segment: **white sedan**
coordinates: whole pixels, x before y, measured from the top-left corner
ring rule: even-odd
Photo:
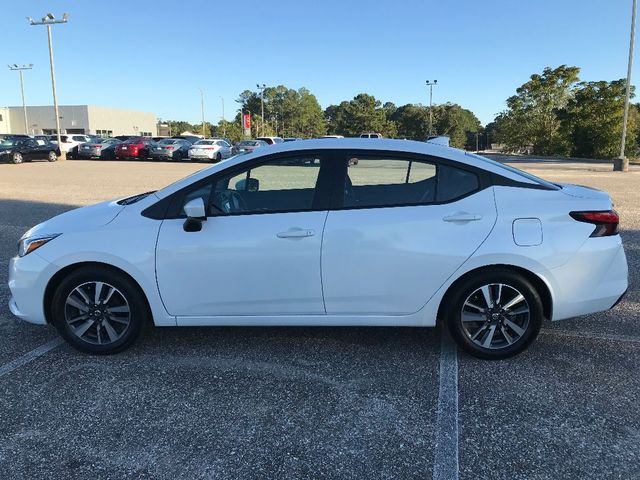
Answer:
[[[627,289],[627,262],[618,229],[618,216],[607,193],[585,187],[551,183],[485,158],[447,147],[412,141],[353,139],[326,139],[286,143],[233,158],[196,173],[161,190],[70,211],[31,228],[20,240],[19,253],[9,264],[10,310],[18,317],[36,324],[52,324],[72,346],[89,353],[115,353],[133,344],[145,321],[160,326],[271,325],[436,326],[436,319],[446,325],[461,348],[481,358],[504,358],[523,351],[537,336],[543,319],[560,320],[613,308]]]
[[[196,142],[189,148],[188,153],[189,158],[195,160],[205,160],[218,162],[232,156],[232,146],[226,141],[222,139],[205,139]]]

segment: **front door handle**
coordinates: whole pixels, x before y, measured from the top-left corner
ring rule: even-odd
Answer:
[[[312,229],[292,228],[286,231],[278,233],[277,236],[279,238],[299,238],[310,237],[315,235],[315,231]]]
[[[464,222],[477,221],[482,219],[482,216],[477,214],[473,214],[466,212],[457,212],[450,215],[443,217],[443,221],[448,222]]]

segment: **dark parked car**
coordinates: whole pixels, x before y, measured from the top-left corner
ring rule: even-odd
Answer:
[[[244,141],[237,142],[234,146],[234,154],[245,153],[249,153],[253,152],[257,148],[265,147],[269,145],[261,140],[242,140]]]
[[[89,159],[87,158],[116,159],[115,151],[115,147],[123,142],[115,138],[104,138],[96,141],[82,144],[78,146],[78,158]]]
[[[149,158],[150,151],[154,144],[153,139],[146,137],[132,137],[120,144],[116,145],[115,150],[115,155],[117,159],[138,159],[143,160]]]
[[[12,139],[4,139],[0,141],[0,159],[16,164],[40,159],[52,162],[56,161],[61,152],[57,146],[49,142],[42,140],[36,140],[32,138],[25,137]]]

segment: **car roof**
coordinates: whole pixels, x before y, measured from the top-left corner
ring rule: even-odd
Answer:
[[[538,184],[537,182],[516,170],[512,170],[501,167],[498,163],[459,149],[431,143],[409,140],[386,139],[382,138],[375,142],[371,142],[366,138],[323,138],[280,143],[272,145],[265,149],[257,149],[250,153],[232,157],[223,163],[219,163],[199,171],[156,192],[158,198],[163,198],[187,186],[220,170],[258,158],[279,153],[330,150],[351,150],[388,151],[400,153],[411,153],[434,156],[479,168],[522,183]]]

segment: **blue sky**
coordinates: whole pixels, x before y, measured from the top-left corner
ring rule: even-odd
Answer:
[[[0,16],[2,39],[0,64],[33,63],[35,68],[24,76],[28,105],[51,105],[51,88],[45,27],[29,26],[25,16],[40,18],[49,10],[57,16],[70,12],[69,24],[53,27],[59,104],[91,104],[156,112],[157,117],[198,122],[200,117],[199,86],[204,90],[206,119],[216,123],[222,113],[220,97],[224,97],[226,118],[235,113],[237,94],[260,83],[298,88],[304,86],[316,95],[323,108],[363,92],[396,104],[429,103],[425,79],[438,79],[433,102],[456,102],[475,112],[484,124],[505,108],[505,99],[534,72],[564,63],[581,67],[582,80],[612,80],[626,76],[631,0],[453,0],[337,1],[333,0],[235,1],[123,1],[3,0]],[[5,67],[0,70],[0,105],[21,105],[18,74]],[[634,68],[634,81],[640,72]]]

